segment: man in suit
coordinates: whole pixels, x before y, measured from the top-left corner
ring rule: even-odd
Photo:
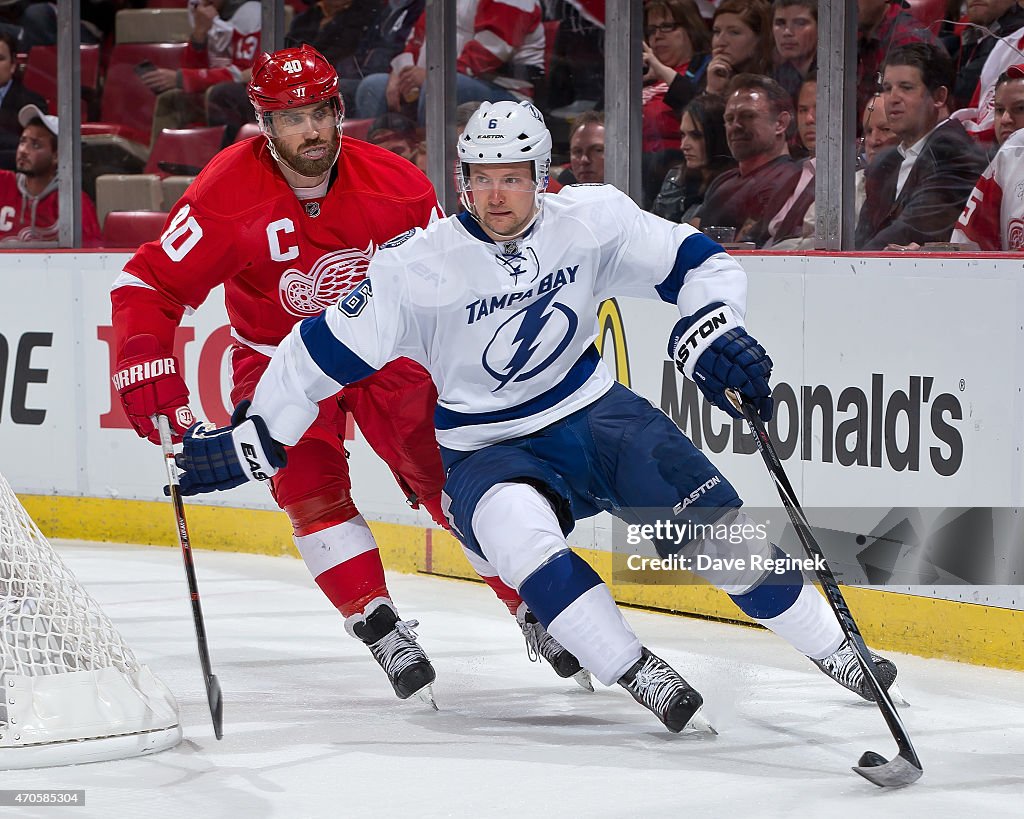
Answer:
[[[946,118],[946,107],[954,77],[951,60],[943,48],[929,43],[913,43],[893,50],[884,65],[882,98],[891,129],[899,138],[899,144],[882,152],[867,170],[865,182],[866,198],[860,214],[855,235],[855,247],[862,250],[906,249],[907,245],[946,240],[986,162],[982,152],[957,121]]]
[[[38,94],[24,87],[20,80],[14,76],[17,48],[15,36],[5,31],[0,31],[0,169],[15,170],[15,156],[22,130],[17,114],[25,105],[34,104],[45,113],[46,109],[45,100]]]

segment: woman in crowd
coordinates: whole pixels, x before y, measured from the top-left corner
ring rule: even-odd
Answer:
[[[654,0],[644,7],[644,40],[643,45],[644,77],[642,115],[644,205],[649,206],[668,168],[682,158],[679,152],[679,112],[703,82],[705,70],[709,60],[708,51],[710,44],[709,33],[693,0]],[[665,99],[669,91],[677,82],[682,84],[673,102]]]
[[[654,213],[672,221],[685,222],[698,226],[705,192],[716,177],[736,164],[730,152],[726,141],[724,121],[724,102],[720,97],[704,94],[693,99],[682,114],[680,131],[682,135],[680,146],[683,156],[683,162],[669,171],[652,208]]]
[[[706,91],[722,97],[731,78],[741,73],[749,73],[771,75],[772,55],[774,47],[771,6],[764,0],[723,0],[716,9],[712,21],[712,56],[707,68]]]

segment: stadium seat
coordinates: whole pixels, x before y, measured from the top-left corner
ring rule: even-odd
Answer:
[[[84,129],[82,133],[115,133],[149,146],[156,95],[146,87],[135,72],[136,66],[147,59],[158,67],[176,69],[181,68],[182,56],[186,47],[185,43],[135,43],[115,46],[112,52],[102,96],[101,123]]]
[[[115,211],[108,214],[103,229],[103,246],[110,248],[137,248],[140,244],[159,239],[168,216],[167,213],[148,211]]]
[[[152,8],[124,9],[117,12],[115,20],[115,40],[116,44],[137,43],[187,43],[191,33],[187,8]]]
[[[374,120],[372,117],[365,119],[348,119],[344,120],[343,132],[344,136],[353,137],[363,140],[366,140]]]
[[[95,201],[96,197],[96,179],[103,174],[138,174],[142,172],[149,154],[148,148],[132,140],[111,133],[89,134],[83,133],[81,149],[83,190]]]
[[[175,205],[184,194],[185,191],[195,178],[194,176],[176,175],[165,177],[161,182],[162,190],[163,207],[169,211],[174,209]]]
[[[260,130],[258,125],[254,123],[244,123],[237,133],[234,141],[238,142],[245,139],[260,135],[262,133]]]
[[[57,51],[55,46],[35,46],[28,53],[23,76],[23,85],[44,97],[51,112],[55,112],[58,100],[57,89]],[[100,45],[81,45],[80,50],[80,81],[82,90],[83,110],[83,121],[88,119],[88,105],[98,99],[100,50]]]
[[[115,211],[159,211],[163,209],[163,192],[160,178],[154,174],[102,174],[95,179],[95,199],[98,221],[103,226],[108,214]]]
[[[150,153],[144,172],[158,175],[162,177],[173,175],[194,175],[220,150],[226,128],[222,126],[179,129],[165,129],[161,131]]]

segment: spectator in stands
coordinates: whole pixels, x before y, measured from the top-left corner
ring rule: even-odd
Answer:
[[[706,89],[709,93],[725,95],[731,78],[743,73],[771,74],[771,57],[774,44],[772,33],[772,18],[771,7],[766,0],[724,0],[716,8],[712,22],[712,58],[707,69]]]
[[[653,0],[645,5],[643,54],[644,76],[642,111],[642,167],[643,207],[649,209],[668,170],[683,160],[679,148],[679,125],[681,109],[706,78],[705,72],[709,62],[710,38],[694,0]],[[676,94],[671,103],[665,97],[676,82]]]
[[[456,0],[456,44],[457,52],[456,98],[459,103],[474,100],[496,101],[532,98],[535,85],[543,79],[544,69],[545,37],[539,0]],[[421,126],[425,121],[425,99],[421,92],[426,78],[425,59],[425,12],[417,21],[403,51],[392,60],[390,74],[371,74],[359,84],[356,96],[357,115],[361,118],[375,118],[391,110],[416,118]]]
[[[16,38],[18,51],[27,52],[36,46],[51,46],[57,43],[57,3],[45,0],[22,0],[15,2],[0,0],[0,4],[7,13],[0,22],[0,32],[7,32]],[[111,7],[113,3],[99,0],[81,4],[80,43],[85,44],[98,44],[103,42],[104,30],[92,18],[112,23]]]
[[[392,59],[401,52],[413,25],[423,11],[426,0],[321,0],[311,4],[307,10],[296,16],[285,38],[285,47],[296,47],[302,43],[313,45],[333,64],[339,75],[339,83],[347,110],[352,115],[356,111],[355,94],[360,81],[370,74],[388,71]]]
[[[570,164],[557,178],[557,190],[565,185],[582,183],[583,184],[604,183],[605,117],[603,112],[587,111],[578,116],[573,122],[569,140],[570,156]],[[548,192],[557,192],[549,183]]]
[[[719,96],[703,94],[694,98],[686,107],[681,118],[681,147],[683,162],[668,172],[652,207],[652,212],[669,220],[699,225],[705,195],[712,182],[722,173],[737,166],[728,146],[724,122],[725,103]]]
[[[30,104],[21,109],[18,119],[23,128],[16,154],[16,172],[0,169],[0,244],[14,244],[26,242],[56,242],[58,238],[58,120],[56,116],[48,115],[35,105]],[[94,206],[87,193],[81,192],[82,244],[86,247],[98,246],[101,242],[101,235]]]
[[[689,39],[693,53],[684,72],[678,72],[668,68],[652,49],[644,48],[644,64],[648,73],[661,81],[669,84],[669,90],[665,92],[664,101],[676,115],[678,119],[692,98],[703,92],[708,81],[708,65],[711,61],[711,31],[694,3],[684,3],[672,8],[673,14],[683,21],[683,30]]]
[[[872,96],[881,90],[881,66],[886,56],[894,49],[913,42],[938,43],[931,32],[904,9],[902,3],[889,0],[857,0],[858,12],[857,52],[858,58],[857,89],[857,112],[861,113]]]
[[[231,143],[243,123],[256,121],[246,94],[246,85],[251,73],[251,65],[260,48],[261,0],[189,0],[188,8],[191,26],[191,35],[179,70],[155,68],[141,76],[142,81],[155,93],[159,94],[154,117],[151,144],[162,129],[182,127],[204,121],[211,125],[226,125],[225,143]]]
[[[367,141],[414,162],[421,142],[415,122],[401,114],[390,112],[377,118],[372,125],[367,135]]]
[[[26,88],[15,74],[17,47],[15,37],[7,31],[0,31],[0,169],[13,170],[15,166],[15,154],[21,135],[22,128],[18,120],[18,114],[25,105],[34,104],[45,113],[47,105],[41,96]]]
[[[800,162],[801,172],[796,184],[788,196],[780,193],[766,207],[767,237],[764,249],[789,250],[813,248],[816,228],[815,190],[816,108],[817,89],[816,72],[811,72],[802,84],[798,94],[796,118],[799,140],[809,156]]]
[[[773,77],[796,100],[802,84],[811,72],[816,70],[818,41],[817,12],[818,0],[774,0],[772,9],[774,42],[781,61],[773,68]]]
[[[899,144],[899,138],[890,128],[885,112],[884,103],[879,93],[873,97],[866,106],[862,119],[862,153],[858,158],[859,166],[855,176],[855,213],[859,214],[865,200],[865,170],[883,149]]]
[[[735,241],[749,241],[760,247],[768,237],[763,228],[768,202],[780,192],[791,193],[801,173],[800,164],[793,161],[789,153],[787,134],[793,119],[792,101],[787,92],[771,78],[763,75],[742,74],[734,77],[728,86],[724,119],[728,145],[738,167],[720,174],[707,190],[700,220],[700,227],[716,226],[736,228]]]
[[[1020,193],[1024,188],[1024,64],[1012,66],[998,78],[996,92],[996,134],[1000,147],[972,191],[952,233],[949,241],[985,251],[1024,251],[1024,198]]]
[[[998,79],[996,85],[994,104],[995,138],[998,146],[1004,144],[1011,134],[1024,127],[1024,63],[1009,67]]]
[[[294,18],[285,37],[285,48],[297,47],[304,43],[314,46],[335,66],[355,54],[360,43],[377,22],[378,15],[386,5],[382,0],[318,0]]]
[[[884,151],[867,169],[865,183],[866,199],[860,214],[855,235],[855,246],[862,250],[904,249],[909,245],[947,239],[975,183],[985,166],[984,156],[959,122],[943,117],[954,78],[952,62],[943,47],[930,43],[913,43],[893,50],[886,60],[883,71],[883,99],[890,127],[900,140],[899,145]]]
[[[592,110],[604,100],[604,0],[546,0],[545,8],[555,7],[548,19],[558,21],[550,59],[549,75],[546,82],[546,95],[535,96],[535,101],[543,111],[557,118],[570,118],[587,110]]]
[[[998,40],[1024,27],[1024,10],[1016,0],[970,0],[966,4],[966,17],[968,22],[980,27],[964,26],[959,38],[948,38],[944,42],[954,62],[956,78],[952,92],[952,110],[964,108],[971,104],[986,60]]]

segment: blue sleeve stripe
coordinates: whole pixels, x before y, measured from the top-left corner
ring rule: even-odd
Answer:
[[[300,335],[308,353],[316,365],[328,376],[343,385],[354,382],[373,374],[377,371],[364,361],[341,342],[331,331],[326,320],[326,314],[322,313],[318,316],[303,320],[300,325]]]
[[[546,628],[563,611],[585,593],[602,582],[600,578],[587,562],[574,553],[567,550],[539,568],[522,583],[519,590],[522,599],[526,601],[530,609]]]
[[[687,273],[702,264],[713,255],[724,252],[723,248],[704,234],[698,232],[687,237],[678,248],[674,265],[665,280],[655,288],[662,300],[671,304],[675,304]]]

